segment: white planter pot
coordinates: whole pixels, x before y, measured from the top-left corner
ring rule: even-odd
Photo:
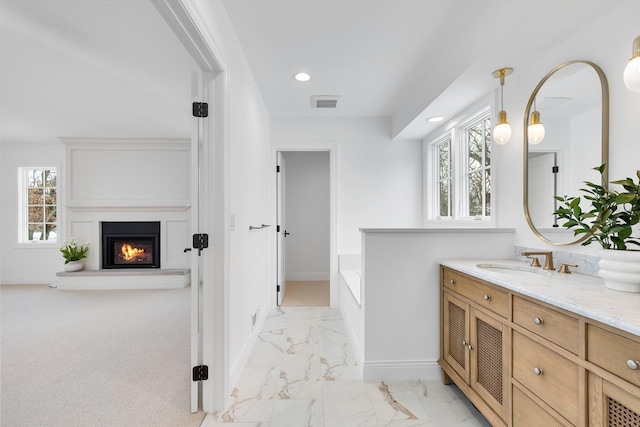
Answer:
[[[73,272],[82,270],[84,266],[82,262],[80,261],[69,261],[71,262],[65,264],[64,267],[65,271],[69,272]]]
[[[605,287],[610,289],[628,292],[640,293],[640,251],[630,250],[610,250],[604,249],[599,252],[600,258],[598,275],[604,279]]]

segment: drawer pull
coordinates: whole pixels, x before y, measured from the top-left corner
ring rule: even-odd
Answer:
[[[632,370],[638,370],[640,367],[640,362],[632,360],[627,360],[627,366]]]
[[[534,323],[537,325],[542,325],[544,323],[543,319],[542,319],[538,317],[537,317],[535,318],[534,319]]]
[[[533,370],[533,373],[538,376],[542,375],[543,374],[543,370],[539,368],[535,367]]]
[[[485,294],[484,297],[484,299],[488,301],[489,300],[491,299],[491,296],[487,294]]]
[[[450,284],[454,285],[456,282],[454,279],[450,279]]]

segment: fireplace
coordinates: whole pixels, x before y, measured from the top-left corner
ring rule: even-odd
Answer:
[[[101,222],[102,257],[102,269],[153,268],[160,268],[160,222]]]

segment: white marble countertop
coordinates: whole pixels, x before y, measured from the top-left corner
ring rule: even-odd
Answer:
[[[612,290],[605,287],[602,279],[577,273],[565,274],[530,267],[527,263],[513,260],[499,260],[473,259],[461,260],[452,259],[440,261],[442,265],[501,286],[508,289],[539,300],[636,335],[640,336],[640,293],[630,293]],[[480,268],[494,266],[499,268]]]

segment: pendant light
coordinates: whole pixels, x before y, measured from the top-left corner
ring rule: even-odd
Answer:
[[[513,68],[502,68],[492,72],[492,77],[500,79],[501,93],[501,109],[498,114],[498,121],[493,130],[493,137],[496,143],[501,145],[507,143],[511,136],[511,128],[507,120],[507,114],[503,106],[503,90],[505,77],[509,75],[513,72]]]
[[[632,56],[624,71],[623,79],[625,84],[628,89],[634,92],[640,92],[640,36],[634,40],[633,45],[632,52]]]
[[[545,129],[543,125],[540,121],[540,114],[536,107],[536,101],[534,98],[534,110],[531,114],[531,118],[527,133],[528,135],[528,143],[532,145],[536,145],[542,142],[545,136]]]

